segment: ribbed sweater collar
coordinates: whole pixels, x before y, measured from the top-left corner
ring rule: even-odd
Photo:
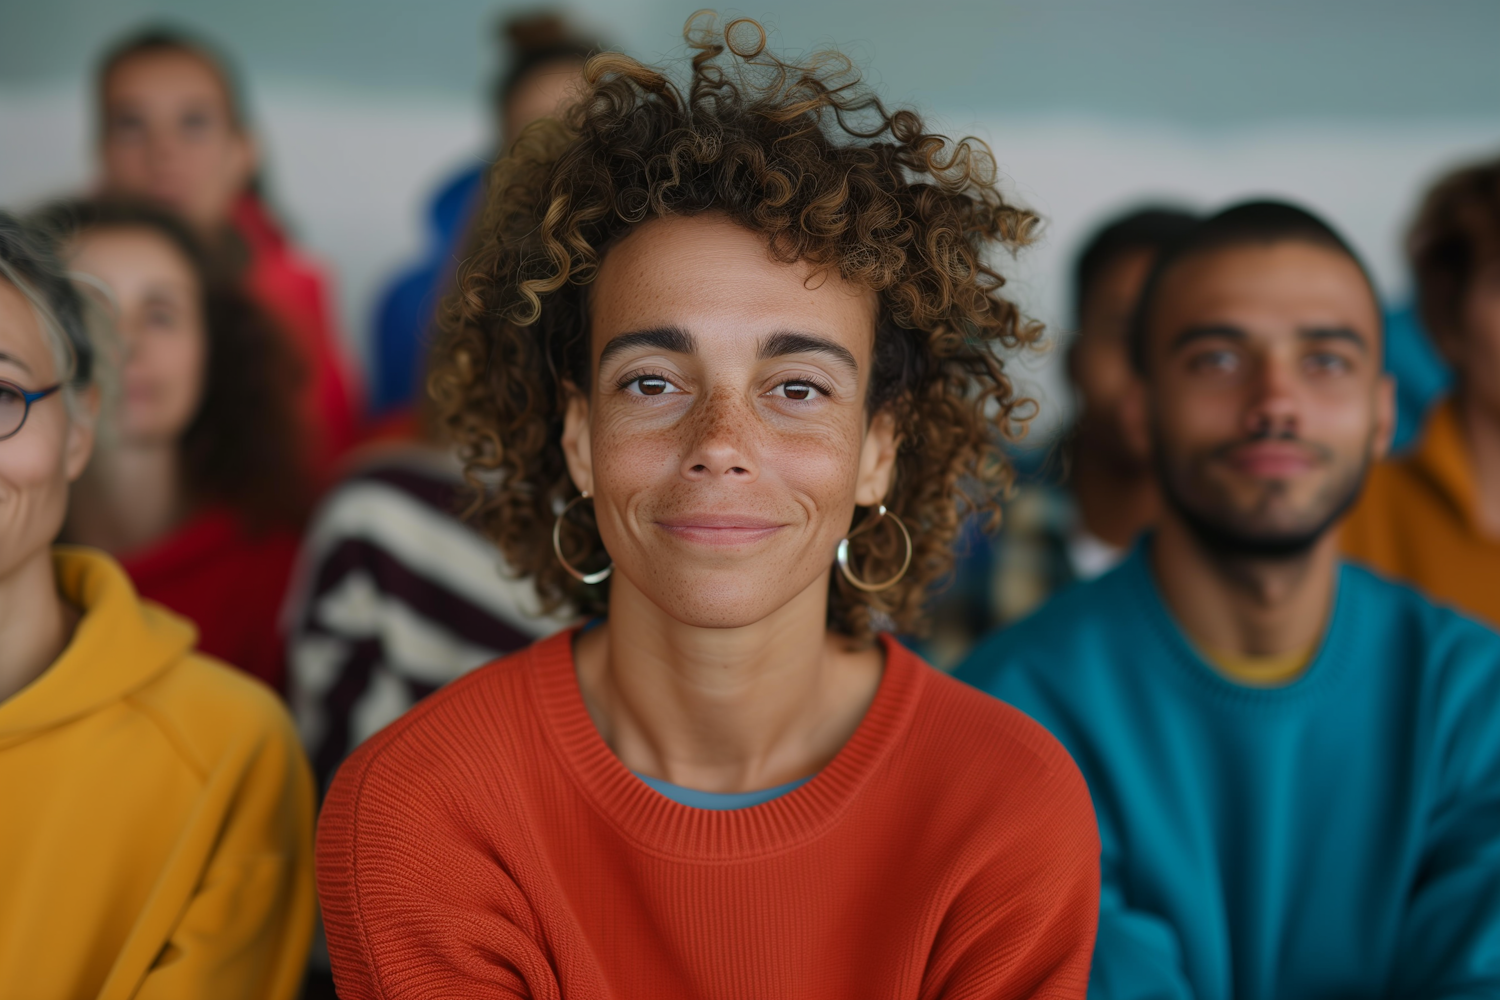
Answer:
[[[816,838],[836,822],[898,744],[909,727],[929,669],[888,635],[880,638],[885,654],[885,668],[876,696],[853,736],[833,760],[805,785],[769,802],[743,809],[719,811],[697,809],[676,803],[651,789],[624,766],[604,742],[586,708],[577,681],[573,650],[574,629],[532,646],[530,678],[537,707],[553,748],[564,769],[596,810],[618,833],[641,849],[666,858],[696,861],[746,860],[786,851]]]

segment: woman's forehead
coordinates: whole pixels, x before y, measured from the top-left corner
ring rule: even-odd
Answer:
[[[35,308],[29,299],[8,280],[0,276],[0,377],[29,377],[33,379],[49,379],[52,375],[53,361]]]
[[[825,269],[820,271],[807,262],[786,263],[772,257],[766,238],[716,214],[656,219],[637,227],[605,255],[591,299],[596,334],[610,336],[632,328],[669,326],[723,333],[739,330],[753,339],[780,329],[814,329],[826,335],[849,337],[862,342],[872,339],[878,301],[873,292]]]

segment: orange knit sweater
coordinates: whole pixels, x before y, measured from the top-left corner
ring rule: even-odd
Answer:
[[[434,696],[360,748],[334,780],[318,828],[318,881],[337,987],[344,1000],[375,998],[859,998],[1084,997],[1095,928],[1099,879],[1097,834],[1087,788],[1063,748],[1024,715],[933,670],[887,637],[885,675],[867,715],[844,749],[811,781],[778,799],[738,811],[699,810],[670,801],[636,778],[604,744],[582,701],[572,662],[572,633],[564,633],[472,673]]]

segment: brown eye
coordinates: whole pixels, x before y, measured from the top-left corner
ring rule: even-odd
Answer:
[[[666,391],[667,385],[666,380],[658,378],[642,378],[638,383],[640,390],[643,395],[659,395]]]
[[[790,380],[779,385],[773,390],[773,394],[778,395],[793,401],[808,401],[819,395],[827,395],[826,391],[808,381]]]

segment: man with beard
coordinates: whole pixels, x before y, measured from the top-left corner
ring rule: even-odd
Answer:
[[[987,641],[959,675],[1029,713],[1065,743],[1088,779],[1101,830],[1103,884],[1090,997],[1220,1000],[1500,996],[1500,701],[1500,636],[1403,588],[1340,561],[1335,525],[1358,494],[1366,469],[1385,452],[1393,424],[1392,384],[1381,372],[1381,315],[1365,271],[1327,224],[1290,205],[1262,202],[1239,205],[1201,223],[1157,259],[1132,326],[1136,379],[1126,427],[1152,454],[1164,503],[1158,526],[1117,569],[1060,597],[1032,618]]]

